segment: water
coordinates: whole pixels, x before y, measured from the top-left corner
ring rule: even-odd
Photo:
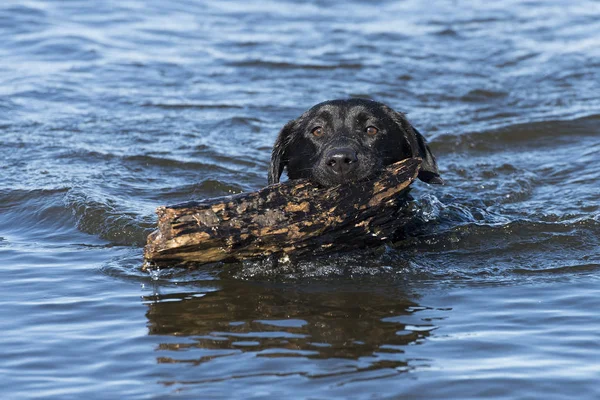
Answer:
[[[337,5],[319,1],[306,2],[98,1],[4,0],[0,6],[0,313],[1,322],[0,396],[5,399],[321,398],[592,399],[600,398],[600,96],[600,5],[597,1],[489,2],[352,1]],[[186,270],[141,271],[143,243],[155,223],[154,209],[159,205],[255,190],[265,185],[270,148],[281,125],[317,102],[353,96],[371,97],[408,113],[410,120],[428,137],[447,185],[440,188],[417,183],[412,191],[419,212],[405,240],[377,250],[323,257],[283,268],[276,276],[261,262]]]

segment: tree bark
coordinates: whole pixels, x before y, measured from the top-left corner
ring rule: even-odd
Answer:
[[[410,158],[393,164],[372,180],[328,188],[322,188],[307,180],[295,180],[268,186],[258,191],[231,196],[158,207],[158,229],[149,235],[144,255],[148,262],[161,264],[178,261],[190,261],[202,264],[221,261],[235,261],[271,255],[287,255],[298,257],[377,245],[389,239],[395,231],[407,222],[408,218],[404,205],[409,186],[416,178],[422,159]]]

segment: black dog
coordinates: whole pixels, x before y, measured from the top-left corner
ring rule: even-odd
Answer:
[[[290,179],[306,178],[324,186],[328,186],[359,181],[369,177],[392,163],[411,157],[421,157],[423,161],[418,177],[428,183],[443,184],[435,159],[421,134],[408,122],[404,115],[381,103],[363,99],[327,101],[316,105],[307,111],[298,118],[287,123],[280,132],[273,148],[268,180],[270,185],[278,182],[285,167]]]

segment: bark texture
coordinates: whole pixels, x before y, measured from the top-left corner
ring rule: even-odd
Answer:
[[[406,223],[408,218],[403,206],[406,200],[405,194],[417,175],[422,159],[410,158],[391,165],[373,180],[328,188],[321,188],[311,182],[304,180],[289,181],[265,187],[259,191],[157,208],[158,220],[158,229],[149,235],[144,254],[147,261],[160,264],[176,261],[190,261],[198,263],[208,263],[222,261],[236,261],[275,254],[295,256],[302,256],[378,245],[390,238],[396,230]]]

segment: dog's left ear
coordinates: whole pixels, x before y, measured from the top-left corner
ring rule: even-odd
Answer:
[[[435,158],[432,153],[424,138],[417,129],[410,125],[411,128],[414,133],[414,139],[416,142],[416,146],[411,142],[411,147],[413,147],[413,156],[419,157],[423,159],[420,170],[418,174],[418,178],[423,181],[430,184],[444,184],[444,180],[440,177],[439,172]]]
[[[281,129],[273,147],[272,152],[268,175],[268,185],[278,183],[285,167],[287,164],[287,147],[291,139],[292,130],[296,120],[291,120]]]
[[[412,157],[418,157],[423,159],[420,170],[418,174],[418,178],[423,181],[430,184],[444,184],[443,180],[440,176],[436,161],[431,151],[424,138],[417,129],[413,127],[403,114],[388,108],[391,113],[393,119],[402,130],[411,149]]]

